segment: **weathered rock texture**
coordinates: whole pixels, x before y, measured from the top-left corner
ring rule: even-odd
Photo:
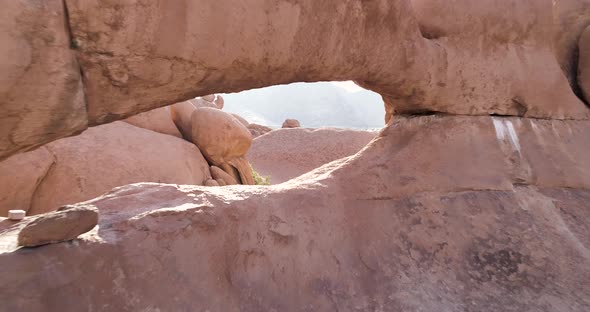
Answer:
[[[207,188],[151,184],[125,186],[89,203],[97,206],[102,214],[98,232],[82,236],[75,248],[68,244],[52,245],[30,251],[13,250],[17,239],[10,233],[0,235],[0,275],[0,298],[6,311],[71,311],[90,310],[117,311],[158,310],[263,311],[475,311],[484,312],[509,311],[584,312],[590,310],[590,268],[587,202],[590,198],[589,122],[509,118],[428,116],[396,119],[360,153],[325,166],[286,184],[264,187]],[[27,296],[18,296],[26,288]]]
[[[440,112],[455,114],[484,115],[492,114],[561,119],[587,119],[590,111],[574,94],[568,82],[575,67],[575,46],[582,29],[588,25],[589,0],[490,0],[484,1],[458,0],[451,3],[433,0],[357,1],[310,1],[300,0],[277,3],[248,0],[237,5],[231,0],[184,0],[163,2],[158,0],[66,0],[68,23],[64,22],[65,8],[60,1],[14,3],[7,0],[2,28],[8,48],[3,48],[1,57],[8,60],[2,77],[22,95],[17,101],[3,102],[1,106],[10,122],[3,122],[0,158],[59,137],[79,132],[86,124],[97,125],[202,95],[301,81],[354,80],[364,87],[382,94],[388,106],[397,113]],[[53,58],[42,57],[39,62],[29,62],[14,47],[31,45],[30,51],[48,51]],[[86,119],[79,83],[79,71],[68,47],[75,49],[83,73],[87,113]],[[49,111],[38,110],[46,96],[43,89],[60,95],[60,100],[50,97],[49,105],[60,107]],[[22,77],[28,64],[48,64],[49,70]],[[50,25],[38,32],[30,25]],[[25,133],[23,139],[12,140],[16,133]],[[40,93],[31,103],[26,96]],[[46,81],[55,81],[50,89]],[[31,123],[17,121],[31,118]]]
[[[189,142],[193,142],[192,137],[192,125],[191,118],[192,114],[197,108],[193,103],[193,101],[184,101],[170,106],[172,119],[175,124],[181,133],[183,138]]]
[[[39,186],[47,175],[56,162],[54,154],[46,147],[41,147],[33,151],[15,155],[7,159],[0,162],[0,217],[6,217],[9,210],[21,210],[28,211],[31,209],[35,194]],[[91,199],[92,197],[86,198]]]
[[[231,175],[227,173],[220,168],[216,166],[211,166],[210,168],[211,174],[214,179],[218,181],[222,180],[224,185],[234,185],[239,184],[237,180]]]
[[[53,243],[63,242],[75,239],[80,235],[92,230],[98,223],[98,208],[88,205],[79,205],[65,210],[46,213],[35,218],[26,224],[18,233],[18,246],[33,247]]]
[[[370,89],[389,97],[398,112],[437,111],[460,114],[497,114],[565,118],[587,118],[588,110],[574,95],[553,51],[554,41],[550,34],[556,32],[553,0],[455,1],[452,5],[438,1],[390,1],[386,3],[327,1],[319,2],[303,1],[263,5],[251,0],[238,7],[232,1],[178,1],[162,5],[156,0],[115,2],[68,0],[72,29],[88,82],[89,114],[92,123],[103,122],[145,107],[162,104],[172,99],[219,91],[232,91],[296,81],[356,80]],[[208,29],[225,29],[221,37]]]
[[[332,161],[356,154],[376,136],[375,132],[328,128],[316,129],[300,129],[279,129],[254,140],[247,157],[255,170],[262,176],[270,176],[272,184],[278,184],[299,176]]]
[[[590,103],[590,26],[585,30],[580,38],[579,43],[579,52],[578,75],[578,79],[579,85],[584,96],[587,102]]]
[[[254,184],[251,167],[245,157],[252,143],[252,137],[248,129],[238,120],[230,114],[217,109],[204,107],[196,109],[192,114],[191,120],[192,128],[192,141],[196,144],[210,164],[219,167],[239,181],[243,184],[250,185]]]
[[[294,119],[287,119],[283,122],[282,127],[283,128],[296,128],[301,127],[300,123],[298,120]]]
[[[6,216],[9,209],[21,209],[27,211],[27,216],[54,210],[61,206],[91,199],[108,191],[114,187],[139,182],[152,182],[201,185],[211,177],[208,164],[196,146],[181,139],[143,129],[121,122],[117,122],[107,125],[91,128],[79,136],[58,140],[36,150],[14,156],[0,163],[0,216]]]
[[[553,2],[554,18],[554,22],[556,30],[554,34],[554,47],[557,58],[564,72],[573,85],[575,85],[577,56],[578,52],[578,41],[582,32],[590,23],[590,0],[559,0]]]
[[[249,123],[251,124],[248,124],[248,128],[253,137],[255,138],[265,134],[273,130],[272,129],[272,128],[266,126],[253,123]]]
[[[172,118],[170,107],[163,107],[139,114],[126,119],[125,122],[134,125],[134,126],[150,130],[160,133],[175,136],[182,139],[182,135],[179,131]]]
[[[1,0],[0,25],[0,160],[16,152],[30,149],[59,138],[81,132],[87,127],[87,117],[79,67],[70,46],[62,0],[32,1],[23,1]]]

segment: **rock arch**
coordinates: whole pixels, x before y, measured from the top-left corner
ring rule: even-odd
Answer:
[[[1,92],[0,115],[3,119],[0,134],[0,158],[35,147],[57,138],[77,133],[90,126],[109,122],[196,96],[299,81],[354,80],[364,87],[382,94],[392,113],[442,112],[452,114],[483,115],[491,114],[564,119],[587,119],[588,110],[572,91],[568,83],[569,72],[561,70],[577,36],[566,34],[571,23],[559,22],[561,17],[571,15],[573,6],[579,12],[590,12],[589,1],[514,0],[460,1],[413,0],[321,1],[302,0],[282,1],[183,0],[179,1],[139,0],[123,1],[75,0],[14,3],[6,0],[1,31],[7,47],[1,50],[3,75],[7,83]],[[581,32],[581,25],[590,19],[583,14],[571,27],[573,32]],[[559,47],[557,58],[554,47],[557,43]]]

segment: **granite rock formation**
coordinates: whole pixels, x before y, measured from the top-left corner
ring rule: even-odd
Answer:
[[[104,193],[115,187],[138,182],[152,182],[201,185],[211,177],[208,163],[195,145],[178,138],[143,129],[121,122],[91,128],[79,136],[57,140],[36,150],[22,154],[18,154],[0,162],[0,216],[5,216],[10,209],[21,209],[32,215],[53,211],[61,206],[91,199]]]
[[[301,127],[300,123],[298,120],[294,119],[287,119],[283,122],[282,127],[283,128],[297,128]]]
[[[299,176],[330,162],[356,154],[376,136],[376,132],[330,128],[312,129],[298,128],[296,129],[279,129],[257,138],[253,142],[247,157],[249,161],[259,174],[263,176],[270,176],[272,184],[278,184]]]
[[[588,26],[580,38],[579,43],[579,51],[578,74],[578,78],[579,86],[587,102],[590,103],[590,26]]]
[[[570,83],[575,72],[575,48],[580,34],[590,22],[590,2],[586,0],[499,0],[479,1],[461,0],[451,3],[433,0],[357,1],[344,2],[337,0],[317,2],[300,0],[278,4],[249,0],[238,6],[230,0],[184,0],[162,3],[156,0],[107,1],[91,0],[51,0],[39,6],[33,2],[6,3],[5,22],[1,25],[8,48],[2,49],[3,79],[9,83],[22,78],[19,84],[6,83],[17,96],[4,96],[0,107],[3,111],[1,158],[60,137],[79,133],[85,126],[106,123],[197,96],[295,82],[351,80],[382,95],[389,108],[399,114],[434,112],[473,115],[491,114],[560,119],[587,119],[590,111],[573,92]],[[29,62],[16,46],[28,47],[29,51],[46,51],[56,59],[44,57],[40,62]],[[48,64],[47,74],[20,75],[28,64]],[[26,41],[35,33],[33,25],[49,25],[43,29],[52,40]],[[49,88],[59,99],[41,103],[47,98],[47,80],[60,87]],[[37,109],[51,104],[51,111]],[[80,72],[83,73],[84,89],[80,83]],[[31,109],[21,104],[36,105]]]
[[[27,252],[16,249],[16,234],[1,234],[0,293],[4,309],[34,311],[75,311],[99,308],[112,311],[151,310],[294,311],[307,310],[460,311],[587,311],[590,307],[590,261],[587,253],[589,212],[585,204],[590,198],[588,122],[513,118],[428,116],[395,119],[365,149],[353,156],[331,163],[286,184],[267,187],[208,188],[154,184],[138,184],[122,187],[90,202],[101,211],[99,230],[81,236],[75,249],[68,244],[55,244]],[[22,289],[30,290],[27,297],[18,296]]]

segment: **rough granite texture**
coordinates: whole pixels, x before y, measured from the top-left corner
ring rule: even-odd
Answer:
[[[88,125],[99,125],[195,97],[293,82],[352,80],[382,95],[390,112],[406,114],[433,112],[467,115],[503,115],[560,119],[587,119],[590,111],[574,93],[579,91],[576,81],[577,45],[580,34],[590,22],[590,0],[457,0],[452,2],[433,0],[350,1],[330,0],[321,1],[299,0],[275,2],[219,0],[112,0],[16,1],[3,0],[0,59],[1,77],[6,90],[1,93],[0,158],[82,131]]]
[[[121,187],[88,203],[98,206],[101,216],[100,226],[76,242],[51,245],[33,250],[15,250],[15,233],[0,234],[0,299],[6,311],[71,311],[90,310],[113,311],[393,311],[543,311],[584,312],[590,309],[589,211],[586,204],[590,199],[589,122],[554,121],[514,118],[428,116],[396,119],[360,153],[324,166],[304,176],[280,185],[267,187],[237,186],[218,188],[153,184],[138,184]]]
[[[270,176],[271,184],[279,184],[308,172],[332,161],[356,154],[376,136],[377,132],[346,129],[328,128],[312,129],[298,128],[296,129],[280,129],[272,131],[255,139],[247,155],[248,160],[256,171],[262,176]]]
[[[18,233],[18,245],[25,247],[35,247],[43,245],[68,241],[75,239],[80,235],[90,231],[98,224],[99,216],[97,207],[89,205],[78,205],[73,207],[65,207],[68,209],[47,213],[34,218],[26,223]]]

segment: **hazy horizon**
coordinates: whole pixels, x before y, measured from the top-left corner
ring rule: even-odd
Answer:
[[[285,119],[290,118],[299,120],[302,127],[316,128],[321,127],[331,127],[361,129],[380,128],[384,126],[384,107],[381,95],[362,88],[350,81],[335,82],[296,83],[249,90],[236,93],[223,94],[225,101],[224,111],[238,114],[250,122],[275,127],[280,127]]]

